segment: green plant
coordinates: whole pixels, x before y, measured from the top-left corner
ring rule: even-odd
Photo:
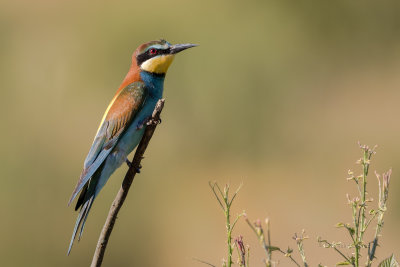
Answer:
[[[376,258],[375,255],[384,222],[383,218],[387,208],[390,178],[392,173],[391,169],[381,175],[375,172],[378,182],[378,200],[376,209],[371,209],[372,198],[367,198],[368,194],[367,188],[369,171],[372,157],[375,153],[376,147],[370,149],[367,145],[358,145],[362,151],[362,156],[357,162],[361,167],[361,173],[356,175],[351,171],[348,172],[349,176],[346,180],[355,182],[358,194],[355,198],[347,194],[347,199],[352,211],[352,223],[338,223],[335,227],[345,229],[350,236],[351,242],[347,247],[348,251],[341,251],[344,243],[340,242],[331,242],[320,237],[317,240],[319,244],[326,248],[330,248],[337,252],[343,260],[335,265],[351,265],[355,267],[361,267],[362,254],[367,251],[365,266],[370,267]],[[232,259],[233,248],[235,247],[238,255],[237,263],[241,267],[250,267],[250,247],[245,245],[242,236],[237,237],[232,245],[232,234],[235,226],[239,219],[244,216],[247,223],[256,235],[261,246],[267,255],[264,261],[266,267],[273,267],[277,265],[277,262],[273,260],[273,254],[276,252],[290,259],[292,263],[299,267],[302,265],[293,257],[293,250],[289,246],[285,251],[278,247],[272,245],[269,219],[265,220],[266,232],[260,220],[251,223],[244,212],[236,216],[235,220],[231,223],[231,206],[239,191],[240,187],[235,191],[231,198],[229,195],[230,186],[226,185],[222,190],[216,182],[209,184],[215,196],[225,215],[228,253],[227,260],[223,260],[223,267],[231,267],[234,263]],[[304,240],[308,239],[303,229],[300,235],[294,234],[294,237],[303,267],[309,267],[304,250]],[[400,267],[393,255],[379,263],[378,267]],[[369,242],[365,242],[365,232],[375,224],[374,238]],[[215,265],[199,260],[198,261],[215,267]],[[320,263],[318,267],[324,267]]]
[[[251,223],[247,217],[245,218],[247,223],[256,235],[262,248],[266,251],[266,258],[264,261],[266,267],[271,267],[277,264],[272,260],[272,256],[273,252],[278,252],[282,254],[286,257],[290,259],[295,265],[300,267],[300,265],[292,256],[293,250],[289,246],[286,251],[284,251],[278,247],[271,245],[270,222],[271,221],[267,218],[265,221],[267,231],[267,241],[265,237],[265,232],[259,219],[252,223]],[[300,254],[302,255],[303,262],[305,267],[309,267],[308,266],[305,260],[305,254],[303,248],[303,240],[309,237],[304,236],[304,230],[299,238],[296,233],[293,239],[297,242]]]
[[[212,183],[210,182],[209,184],[218,202],[224,213],[226,219],[226,223],[227,245],[228,251],[227,260],[223,262],[223,267],[229,267],[233,264],[232,257],[233,248],[232,241],[232,233],[234,228],[240,217],[244,215],[244,213],[237,215],[232,224],[231,219],[231,206],[241,187],[241,186],[235,191],[232,197],[229,196],[230,185],[226,184],[222,191],[216,182]]]
[[[375,254],[378,244],[379,237],[381,233],[383,225],[383,218],[387,208],[387,204],[389,189],[389,184],[392,171],[390,170],[380,175],[375,172],[378,182],[378,187],[379,193],[377,209],[370,209],[369,207],[373,200],[372,198],[367,198],[368,193],[367,188],[369,171],[372,157],[375,153],[376,146],[372,148],[366,145],[358,145],[362,151],[362,157],[356,162],[361,168],[361,174],[355,175],[353,171],[349,171],[347,181],[352,181],[357,185],[358,196],[352,197],[347,193],[348,202],[352,210],[352,223],[338,223],[336,227],[345,229],[351,239],[351,244],[347,247],[352,251],[351,255],[347,255],[339,249],[341,242],[330,242],[318,236],[318,242],[326,248],[333,248],[344,260],[337,265],[350,265],[358,267],[361,266],[361,259],[362,251],[367,250],[366,266],[370,267],[375,258]],[[373,240],[369,242],[365,242],[365,233],[374,222],[376,223],[375,232]]]

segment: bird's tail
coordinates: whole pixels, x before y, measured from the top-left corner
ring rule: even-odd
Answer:
[[[71,240],[69,246],[68,251],[68,255],[70,254],[74,240],[75,240],[77,232],[80,226],[80,230],[78,240],[79,241],[83,232],[83,231],[87,217],[93,203],[94,197],[94,195],[92,195],[82,206],[76,221]]]
[[[86,221],[94,200],[96,196],[96,188],[103,168],[99,168],[91,178],[82,190],[77,202],[75,209],[76,211],[80,206],[80,211],[77,218],[69,246],[67,255],[71,254],[70,253],[79,228],[80,228],[78,239],[78,242],[82,235]]]

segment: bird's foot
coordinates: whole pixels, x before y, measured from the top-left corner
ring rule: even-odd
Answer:
[[[147,125],[157,125],[162,123],[162,121],[160,117],[158,120],[155,120],[151,118],[149,118],[148,122],[147,120]]]
[[[131,163],[127,157],[125,160],[125,161],[129,168],[132,166],[132,161]]]
[[[133,167],[132,166],[132,162],[129,161],[127,157],[125,160],[125,161],[129,168]],[[142,166],[140,165],[139,164],[138,168],[135,169],[136,173],[140,173],[141,171]]]
[[[136,167],[136,173],[141,173],[141,169],[142,167],[140,164],[137,169]]]

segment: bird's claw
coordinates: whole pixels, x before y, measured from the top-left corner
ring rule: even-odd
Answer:
[[[140,164],[137,169],[136,167],[136,171],[135,169],[136,173],[141,173],[141,169],[142,167]]]
[[[132,161],[131,163],[127,157],[125,160],[125,161],[129,168],[132,166]]]
[[[151,117],[150,117],[145,120],[141,122],[139,122],[137,128],[138,130],[142,129],[145,125],[156,125],[161,124],[162,121],[160,117],[158,120],[151,119],[153,118]]]
[[[129,168],[133,167],[132,166],[132,162],[127,159],[129,158],[126,158],[125,161]],[[142,166],[140,165],[135,169],[136,173],[140,173],[141,171]]]
[[[161,124],[162,121],[160,117],[158,120],[155,120],[151,118],[147,121],[147,125],[156,125]]]

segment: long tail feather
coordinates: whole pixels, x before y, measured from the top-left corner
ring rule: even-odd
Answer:
[[[82,235],[86,221],[94,200],[97,195],[99,191],[98,186],[99,180],[103,170],[104,165],[102,165],[94,174],[83,188],[77,202],[75,209],[76,211],[79,207],[81,208],[78,215],[73,232],[69,246],[68,251],[68,255],[70,254],[73,244],[78,232],[80,227],[78,238],[78,242]]]
[[[80,241],[85,225],[86,220],[90,210],[95,196],[93,195],[88,201],[89,203],[85,212],[81,227],[78,239],[78,241]]]
[[[87,216],[84,215],[87,215],[87,211],[86,213],[88,207],[89,201],[87,201],[83,206],[80,211],[76,221],[72,236],[69,246],[67,255],[69,255],[71,251],[73,243],[75,239],[77,231],[78,231],[79,227],[82,222],[83,218]]]
[[[84,204],[86,193],[87,195],[88,187],[88,182],[82,190],[78,199],[75,207],[75,211],[76,211]]]

